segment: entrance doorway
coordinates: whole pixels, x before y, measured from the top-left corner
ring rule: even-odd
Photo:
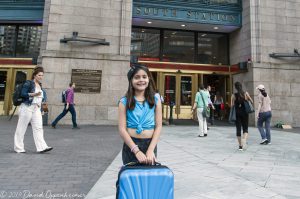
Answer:
[[[191,111],[194,95],[196,87],[195,82],[196,78],[195,74],[190,74],[170,73],[165,73],[161,74],[162,80],[160,85],[158,85],[159,90],[164,97],[163,110],[163,118],[170,118],[170,110],[172,107],[172,113],[173,119],[191,119],[192,117]]]
[[[32,66],[24,68],[15,68],[13,65],[11,68],[7,67],[5,68],[0,67],[0,115],[7,115],[11,114],[14,108],[12,101],[12,96],[16,85],[20,84],[27,80],[31,79],[32,71]]]

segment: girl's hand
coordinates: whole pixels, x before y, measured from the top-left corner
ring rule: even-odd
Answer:
[[[146,155],[147,159],[147,164],[154,165],[156,161],[156,159],[155,155],[153,151],[147,151]]]
[[[147,164],[147,158],[145,154],[141,151],[138,151],[135,155],[138,160],[139,163],[142,163]]]

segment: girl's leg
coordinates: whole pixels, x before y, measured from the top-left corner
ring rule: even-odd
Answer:
[[[261,136],[262,141],[261,143],[265,141],[266,139],[266,133],[263,127],[264,120],[264,116],[263,113],[259,113],[259,117],[257,122],[257,126]]]
[[[19,117],[18,121],[17,126],[14,137],[14,148],[15,152],[19,153],[21,152],[25,152],[24,145],[24,136],[26,132],[27,128],[32,116],[32,112],[30,111],[30,107],[29,107],[24,104],[23,104],[18,108],[20,108],[19,113]]]

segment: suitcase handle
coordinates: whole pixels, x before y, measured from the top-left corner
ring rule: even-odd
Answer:
[[[125,166],[149,166],[149,164],[147,164],[136,162],[130,162],[124,165]],[[155,162],[154,165],[151,166],[161,166],[161,163],[157,162]]]

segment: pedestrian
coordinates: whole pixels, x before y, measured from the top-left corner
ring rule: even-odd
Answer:
[[[200,85],[199,90],[200,91],[196,93],[195,100],[194,104],[192,108],[192,114],[197,107],[197,115],[199,126],[199,133],[198,137],[203,137],[207,136],[207,117],[209,117],[210,116],[202,113],[208,108],[208,98],[209,100],[208,92],[205,91],[203,85]]]
[[[124,142],[122,152],[122,156],[123,164],[126,164],[130,162],[136,162],[148,164],[153,164],[156,162],[157,150],[157,144],[161,133],[162,125],[162,105],[159,97],[155,96],[155,91],[153,78],[148,68],[141,65],[133,65],[127,75],[129,83],[128,89],[126,95],[120,100],[118,109],[119,115],[119,132]]]
[[[236,129],[236,134],[239,146],[239,150],[247,149],[246,148],[247,141],[248,135],[248,121],[249,117],[247,112],[246,112],[244,104],[246,100],[250,100],[253,105],[253,101],[248,92],[243,91],[241,82],[235,82],[235,89],[238,91],[232,95],[231,98],[231,106],[235,106],[236,114],[236,123],[235,121]],[[243,128],[243,137],[241,137],[241,128]]]
[[[76,115],[74,99],[74,90],[75,86],[76,86],[74,82],[72,82],[69,84],[69,88],[66,91],[66,103],[64,104],[64,108],[62,113],[59,115],[57,117],[52,123],[51,126],[54,128],[56,128],[57,123],[69,112],[71,113],[72,117],[73,130],[74,129],[80,129],[77,124],[76,119]]]
[[[44,135],[42,117],[41,109],[42,105],[42,102],[46,100],[46,93],[42,86],[41,82],[43,78],[44,72],[43,67],[36,67],[33,72],[31,81],[26,81],[23,85],[21,92],[21,96],[23,99],[23,101],[19,108],[19,116],[17,125],[14,137],[14,151],[17,153],[25,153],[24,142],[24,137],[29,123],[31,123],[33,134],[34,142],[38,153],[43,153],[52,150],[53,148],[47,145],[44,139]]]
[[[214,112],[215,108],[212,102],[211,97],[211,87],[209,84],[205,90],[206,93],[207,91],[208,97],[208,104],[210,111],[209,120],[211,125],[214,125]],[[208,126],[207,129],[209,130]]]
[[[268,94],[266,93],[264,85],[261,84],[256,87],[256,88],[259,92],[258,97],[258,106],[256,116],[258,120],[257,119],[257,123],[258,129],[261,135],[262,141],[259,143],[262,144],[271,144],[270,121],[271,122],[272,115],[271,108],[271,100]],[[265,128],[264,130],[263,125],[265,122]]]
[[[223,119],[222,109],[221,108],[221,104],[225,105],[224,104],[223,97],[221,96],[219,91],[217,91],[215,96],[214,99],[214,106],[216,110],[218,119],[221,120]]]

